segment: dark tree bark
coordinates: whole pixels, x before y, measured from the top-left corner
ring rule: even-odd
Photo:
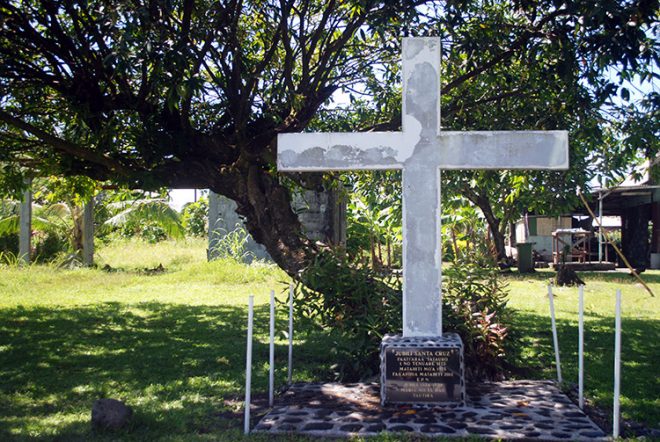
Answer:
[[[477,190],[467,187],[462,189],[463,195],[481,210],[486,220],[491,236],[497,257],[498,262],[507,259],[506,252],[505,231],[508,220],[502,220],[495,215],[489,199]]]
[[[622,251],[628,260],[631,266],[637,269],[646,269],[649,265],[649,236],[650,204],[626,208],[622,215]]]

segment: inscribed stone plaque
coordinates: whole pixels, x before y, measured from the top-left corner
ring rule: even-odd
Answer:
[[[463,347],[459,336],[453,333],[447,333],[441,337],[430,338],[404,337],[386,334],[381,345],[381,398],[383,403],[432,404],[462,405],[465,399],[463,357]]]
[[[460,400],[460,357],[458,348],[449,348],[419,347],[417,348],[389,348],[385,350],[386,381],[387,395],[391,402],[413,403],[432,402],[448,402]]]

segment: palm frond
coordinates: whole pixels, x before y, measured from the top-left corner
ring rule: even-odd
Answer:
[[[18,234],[20,229],[20,219],[19,215],[11,215],[0,219],[0,236],[14,234]]]
[[[120,227],[132,222],[150,221],[158,225],[164,229],[168,236],[175,238],[182,238],[186,234],[181,223],[180,214],[169,206],[164,199],[159,198],[157,199],[146,199],[130,201],[123,201],[109,204],[108,207],[120,211],[110,218],[105,221],[104,225],[114,227]]]
[[[67,218],[71,217],[71,209],[67,204],[63,203],[57,203],[46,206],[38,212],[42,213],[46,217],[50,217]]]

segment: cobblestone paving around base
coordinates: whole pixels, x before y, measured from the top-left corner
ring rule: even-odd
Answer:
[[[254,430],[258,432],[275,433],[294,433],[315,436],[326,436],[337,437],[358,435],[363,436],[375,435],[382,432],[407,432],[421,435],[466,437],[471,435],[487,438],[551,440],[607,440],[604,432],[597,426],[550,381],[510,381],[467,385],[468,406],[457,408],[415,408],[407,406],[380,406],[379,384],[365,383],[344,385],[335,383],[319,384],[295,384],[277,398],[273,409],[263,417]]]

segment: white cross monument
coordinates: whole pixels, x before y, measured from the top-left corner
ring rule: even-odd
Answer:
[[[568,169],[568,137],[565,131],[440,131],[440,38],[403,38],[403,104],[401,132],[333,133],[311,133],[279,134],[278,139],[278,170],[287,172],[402,169],[403,179],[403,337],[442,337],[441,293],[440,200],[440,169]]]
[[[440,38],[403,38],[403,107],[401,132],[279,134],[278,139],[278,170],[291,172],[401,169],[403,177],[403,337],[386,335],[381,346],[381,402],[418,403],[465,403],[465,390],[462,343],[457,334],[442,335],[440,216],[440,169],[568,169],[568,137],[566,131],[440,131]],[[424,360],[421,365],[435,367],[421,375],[413,366]]]

